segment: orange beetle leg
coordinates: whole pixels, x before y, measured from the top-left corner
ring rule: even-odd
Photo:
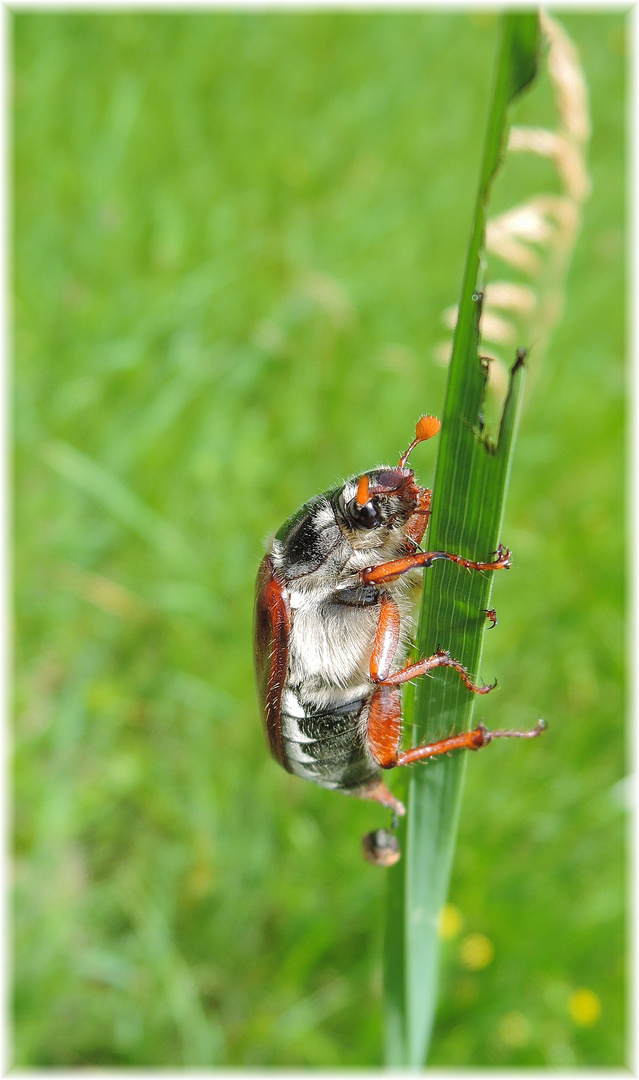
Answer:
[[[493,571],[499,569],[508,569],[510,565],[510,551],[500,544],[496,553],[497,557],[493,562],[475,562],[455,554],[444,552],[419,552],[375,566],[360,571],[360,579],[367,584],[377,584],[389,582],[414,569],[431,567],[434,561],[441,560],[447,560],[458,564],[470,570],[485,571]]]
[[[415,546],[419,546],[424,535],[430,517],[432,494],[429,489],[420,489],[418,504],[408,521],[405,532],[407,538],[415,544]]]

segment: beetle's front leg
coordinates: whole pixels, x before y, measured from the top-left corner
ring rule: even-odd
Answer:
[[[359,575],[364,584],[384,584],[395,580],[402,575],[415,569],[431,567],[434,561],[441,560],[447,560],[458,564],[470,570],[485,571],[491,571],[510,568],[510,551],[499,544],[496,554],[496,559],[491,562],[476,562],[448,552],[418,552],[375,566],[369,567],[361,571]]]
[[[419,489],[419,497],[417,506],[411,515],[407,523],[405,530],[405,534],[408,540],[412,541],[417,548],[420,545],[430,518],[431,511],[432,493],[429,489]]]

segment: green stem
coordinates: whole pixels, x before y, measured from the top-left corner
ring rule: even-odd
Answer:
[[[488,441],[483,428],[482,412],[487,380],[487,365],[480,361],[478,351],[486,209],[491,184],[499,165],[507,131],[507,108],[535,75],[539,33],[537,13],[504,15],[477,202],[466,262],[448,382],[428,541],[430,550],[447,550],[474,559],[487,560],[498,544],[524,369],[521,358],[513,368],[496,446]],[[387,1021],[387,1064],[418,1067],[425,1064],[437,1000],[438,916],[448,891],[467,755],[460,752],[413,768],[410,773],[407,820],[399,827],[404,859],[390,871],[385,952],[385,986]],[[443,560],[426,572],[418,640],[418,655],[430,655],[441,645],[477,675],[493,575],[469,572]],[[429,741],[470,727],[474,699],[454,671],[439,670],[431,678],[419,680],[415,696],[415,743]]]

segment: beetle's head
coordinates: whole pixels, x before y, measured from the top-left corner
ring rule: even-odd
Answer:
[[[393,533],[398,541],[402,540],[407,522],[416,509],[421,491],[415,482],[413,470],[406,467],[406,461],[411,451],[418,443],[430,438],[440,429],[440,423],[434,416],[421,417],[417,425],[415,440],[401,457],[397,467],[378,468],[348,480],[334,497],[334,507],[339,524],[348,537],[353,547],[370,549],[384,546],[392,539]]]
[[[355,548],[369,548],[381,546],[387,542],[389,531],[395,529],[402,531],[417,504],[419,489],[415,483],[413,470],[406,468],[379,468],[349,479],[335,496],[334,505],[339,524]]]

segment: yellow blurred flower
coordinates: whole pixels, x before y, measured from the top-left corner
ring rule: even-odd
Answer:
[[[581,1026],[591,1026],[598,1020],[601,1013],[601,1004],[597,995],[592,991],[586,988],[578,988],[570,997],[568,1003],[569,1011],[573,1022]]]
[[[499,1021],[497,1028],[498,1037],[500,1042],[504,1045],[510,1048],[519,1048],[524,1046],[529,1042],[531,1034],[531,1027],[527,1018],[521,1012],[513,1011],[503,1016]]]
[[[463,965],[471,970],[480,970],[487,966],[492,960],[494,956],[494,948],[491,941],[484,935],[480,933],[473,933],[465,937],[460,946],[460,959]]]
[[[463,918],[459,909],[451,904],[445,904],[440,911],[438,921],[438,929],[439,937],[444,940],[450,940],[456,937],[460,933],[463,922]]]

